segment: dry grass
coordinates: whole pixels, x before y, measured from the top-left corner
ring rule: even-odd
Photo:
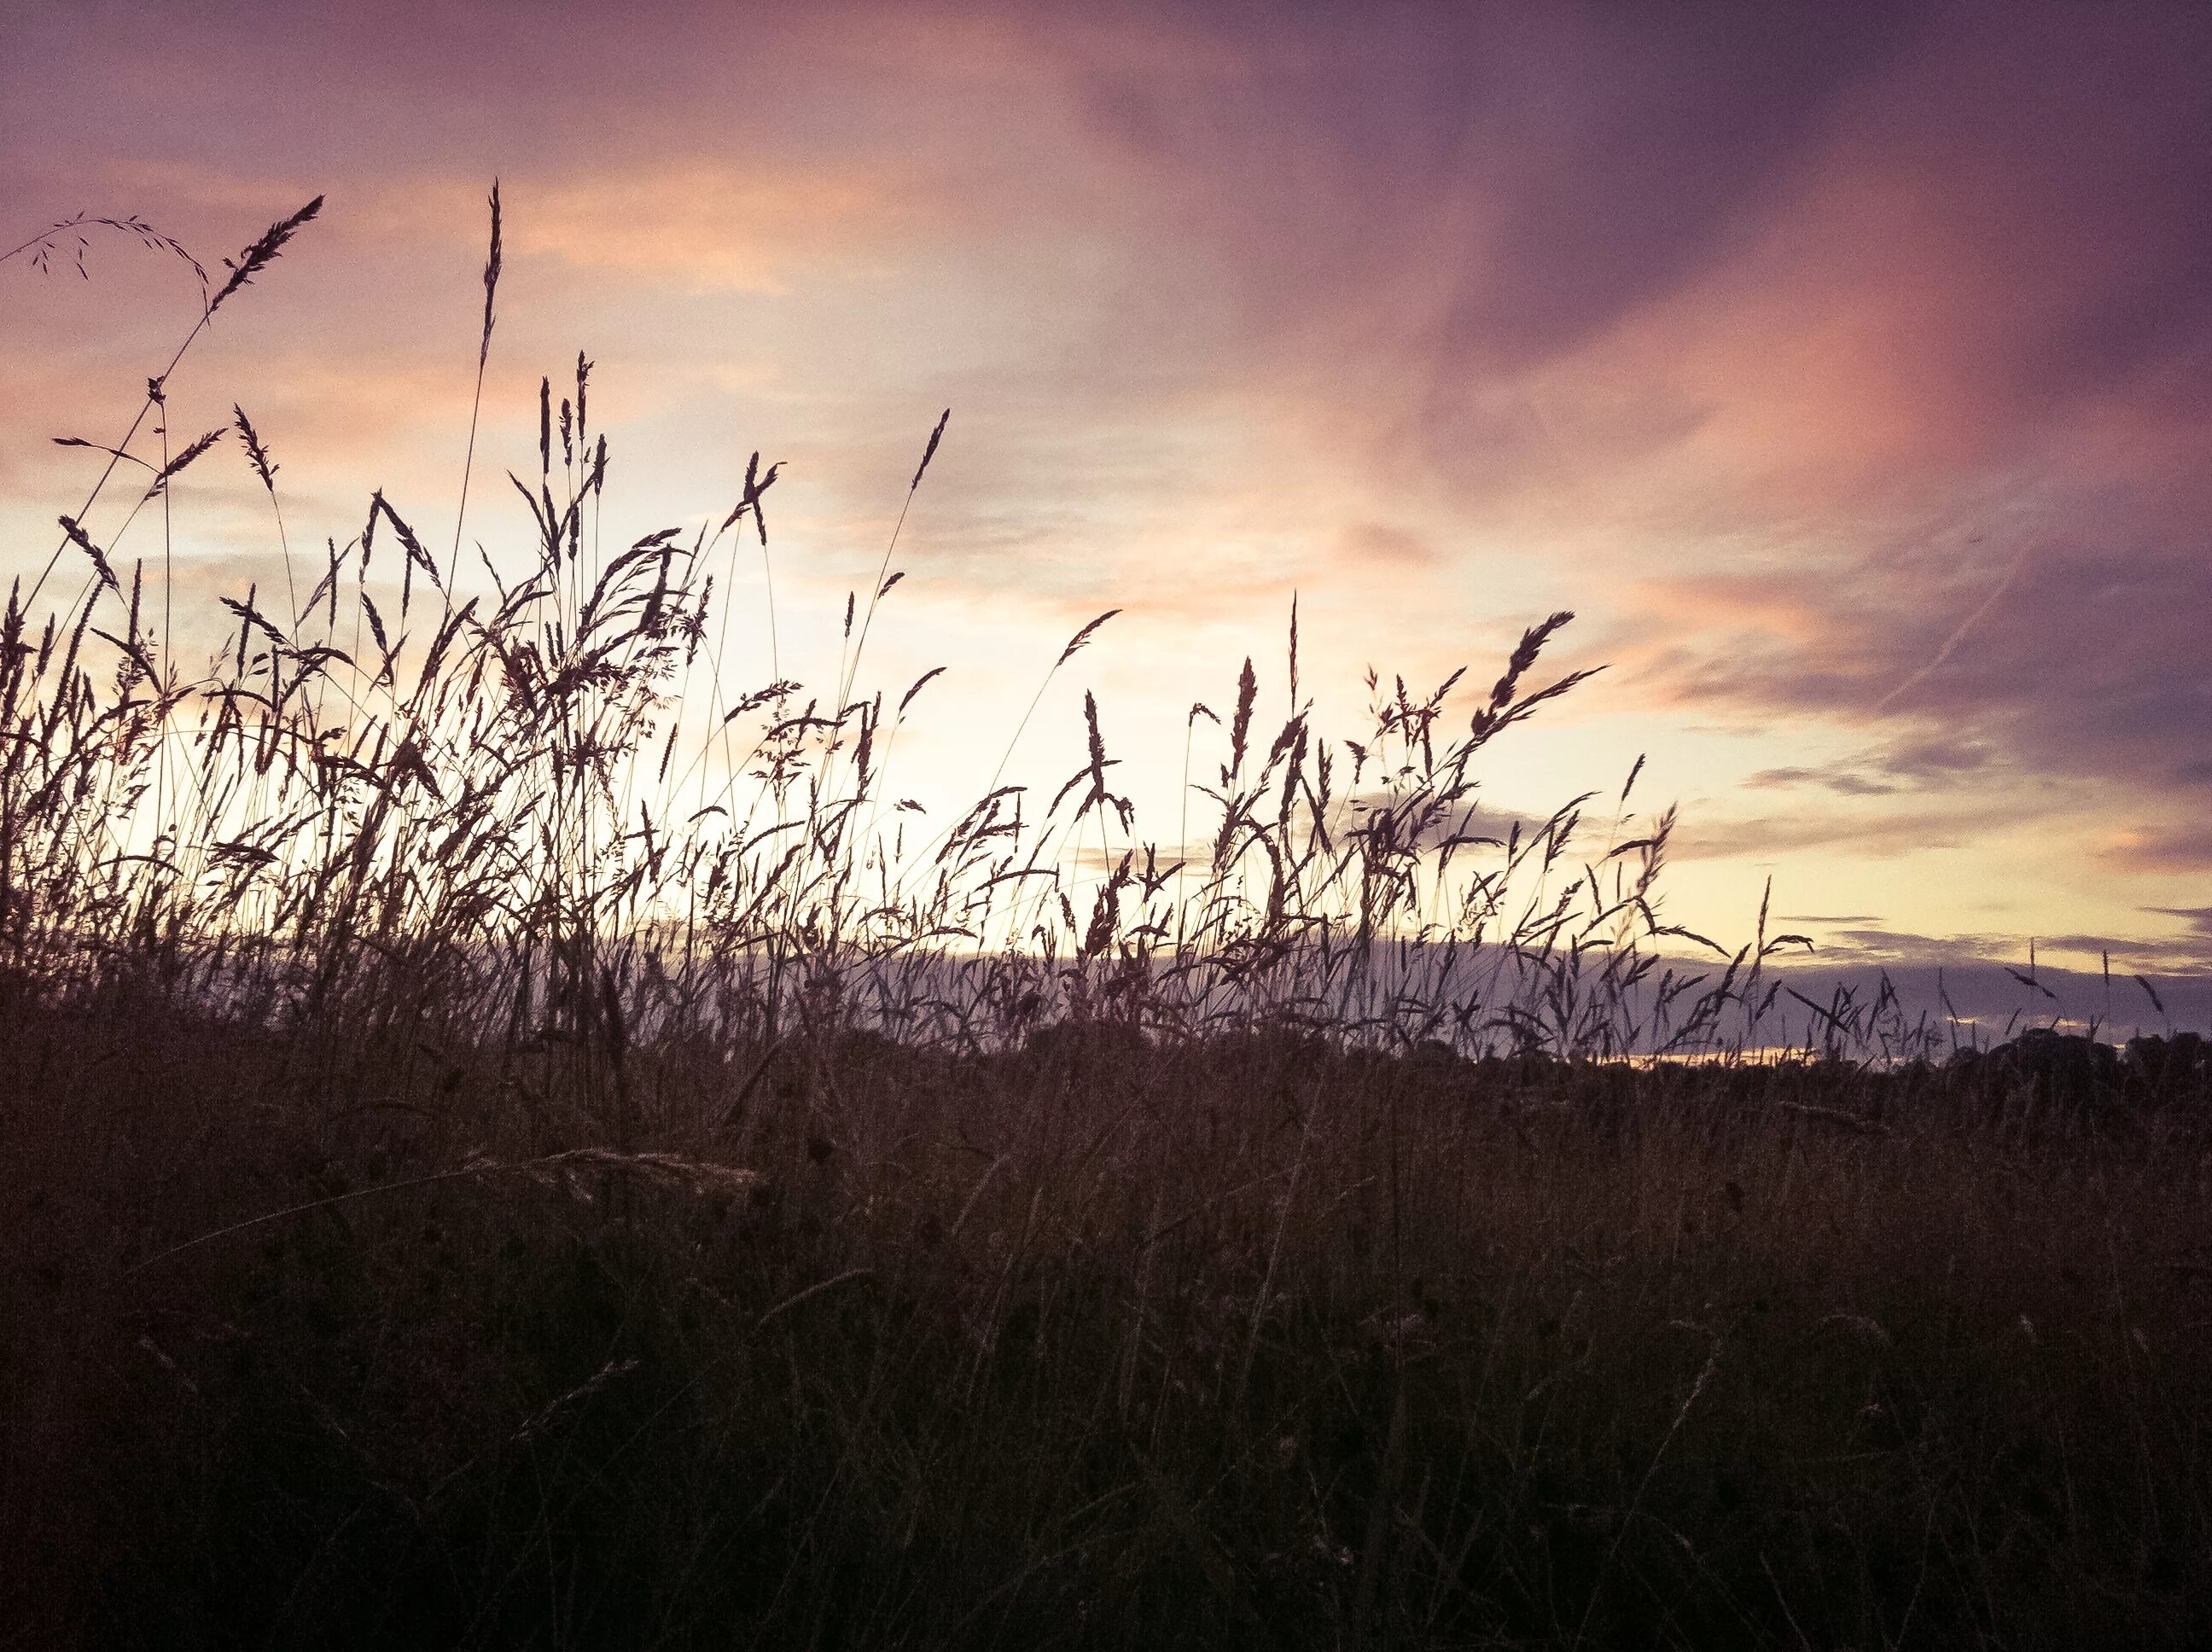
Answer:
[[[49,616],[19,590],[0,627],[0,1272],[18,1332],[0,1353],[0,1625],[25,1644],[888,1645],[2200,1644],[2212,1632],[2203,1068],[2083,1086],[2015,1061],[1930,1067],[1938,1037],[1884,999],[1818,1012],[1816,1060],[1764,1066],[1728,1059],[1771,1036],[1778,935],[1728,951],[1666,925],[1657,902],[1670,818],[1629,816],[1633,774],[1588,849],[1587,798],[1492,841],[1475,806],[1484,749],[1579,679],[1531,685],[1563,614],[1534,626],[1486,692],[1373,682],[1373,731],[1355,743],[1314,729],[1289,637],[1290,715],[1268,735],[1249,660],[1224,714],[1191,713],[1206,845],[1187,865],[1141,835],[1087,695],[1084,756],[1054,795],[1002,785],[933,833],[883,790],[884,753],[915,701],[856,689],[888,573],[854,604],[830,702],[770,671],[749,690],[714,603],[749,533],[765,556],[774,466],[755,465],[719,532],[597,543],[609,462],[580,357],[568,394],[543,389],[530,551],[468,583],[380,493],[357,537],[292,578],[283,599],[248,590],[222,655],[188,671],[167,600],[93,513],[119,469],[142,469],[168,547],[167,483],[222,438],[140,457],[127,435],[58,547],[87,569],[77,598]],[[192,335],[313,216],[311,208],[249,247]],[[280,507],[270,446],[237,410],[247,464]],[[1658,1049],[1721,1057],[1697,1068],[1594,1060]]]

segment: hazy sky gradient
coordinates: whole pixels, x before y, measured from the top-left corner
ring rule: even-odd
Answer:
[[[246,407],[276,452],[295,536],[356,533],[369,487],[450,534],[477,337],[486,185],[502,179],[508,254],[470,529],[493,552],[528,531],[499,473],[534,446],[536,382],[586,349],[616,457],[611,537],[726,511],[748,452],[790,461],[772,508],[788,667],[826,678],[845,590],[868,580],[923,438],[947,403],[954,422],[902,546],[873,673],[895,689],[929,664],[951,666],[902,763],[956,792],[981,778],[1066,635],[1104,607],[1127,609],[1041,713],[1033,758],[1055,783],[1090,686],[1167,837],[1188,705],[1226,697],[1249,651],[1280,710],[1284,622],[1298,592],[1310,683],[1340,733],[1356,733],[1364,664],[1430,683],[1463,662],[1485,683],[1520,627],[1554,606],[1581,611],[1559,662],[1614,668],[1498,755],[1498,807],[1540,810],[1651,756],[1641,792],[1684,806],[1670,916],[1707,932],[1747,932],[1765,883],[1839,960],[2051,954],[2078,968],[2212,969],[2212,9],[2193,5],[1207,6],[803,7],[82,6],[0,12],[0,239],[81,210],[140,212],[211,261],[316,192],[325,218],[231,308],[173,388],[179,433]],[[47,436],[116,437],[197,301],[182,270],[113,239],[91,246],[88,280],[0,265],[0,552],[10,569],[41,561],[94,468]],[[218,454],[179,491],[195,579],[208,590],[279,578],[266,512],[236,453]]]

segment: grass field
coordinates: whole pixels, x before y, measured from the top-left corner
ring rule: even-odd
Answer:
[[[2089,1121],[2015,1090],[2009,1106],[1921,1077],[1801,1070],[1655,1071],[1335,1054],[1294,1038],[1227,1038],[1143,1049],[1104,1034],[1045,1041],[1029,1054],[954,1057],[863,1038],[630,1054],[638,1135],[619,1153],[546,1110],[529,1072],[493,1051],[293,1037],[119,999],[71,1016],[9,1013],[3,1273],[19,1327],[5,1364],[7,1619],[26,1644],[898,1645],[2200,1644],[2210,1631],[2204,1425],[2212,1392],[2205,1104]]]
[[[1881,999],[1826,1015],[1804,1060],[1764,1060],[1788,935],[1723,947],[1662,921],[1668,817],[1631,814],[1634,785],[1493,838],[1473,823],[1484,749],[1578,680],[1536,681],[1562,614],[1534,624],[1490,687],[1374,683],[1374,727],[1354,742],[1312,727],[1287,638],[1288,716],[1261,728],[1258,668],[1188,722],[1194,811],[1164,848],[1118,794],[1094,705],[1058,795],[994,786],[960,821],[919,818],[882,789],[884,756],[920,692],[863,689],[865,646],[894,563],[850,604],[836,680],[814,693],[724,652],[715,571],[768,550],[769,465],[714,533],[597,543],[608,461],[581,361],[566,395],[544,387],[532,549],[471,574],[379,495],[358,536],[228,601],[233,639],[204,669],[187,664],[165,586],[170,478],[239,447],[283,525],[274,460],[245,412],[204,440],[112,464],[0,633],[0,1642],[27,1646],[2175,1646],[2212,1641],[2212,1236],[2204,1222],[2212,1100],[2202,1047],[2028,1045],[1974,1060]],[[161,546],[141,562],[85,525],[120,468]],[[276,260],[311,208],[241,253],[208,317]],[[483,325],[490,349],[500,258],[495,205]],[[1038,693],[1099,633],[1078,630]]]

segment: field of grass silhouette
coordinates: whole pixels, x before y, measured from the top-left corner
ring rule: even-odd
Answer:
[[[276,512],[283,433],[235,417],[173,452],[118,440],[41,578],[0,616],[0,1627],[26,1644],[548,1646],[2201,1644],[2212,1635],[2206,1062],[2185,1035],[2114,1053],[2043,1031],[1960,1060],[1890,1002],[1830,1007],[1798,1058],[1768,1059],[1785,934],[1725,949],[1666,924],[1658,901],[1672,814],[1630,815],[1633,786],[1491,832],[1477,804],[1486,750],[1583,677],[1536,677],[1565,613],[1534,623],[1486,690],[1376,679],[1362,738],[1328,738],[1299,696],[1293,619],[1284,721],[1262,727],[1259,667],[1187,722],[1204,822],[1164,845],[1140,832],[1087,694],[1080,750],[1054,792],[997,779],[964,814],[933,823],[885,789],[885,752],[921,689],[861,686],[891,559],[849,604],[830,697],[726,652],[720,609],[743,535],[765,552],[776,466],[756,461],[719,528],[603,546],[594,526],[613,463],[580,355],[565,387],[542,383],[526,543],[470,569],[382,492],[349,541],[223,602],[235,629],[203,668],[178,641],[167,486],[237,443]],[[315,218],[311,206],[246,248],[147,401],[160,408],[194,337]],[[492,346],[501,257],[495,203],[478,381]]]

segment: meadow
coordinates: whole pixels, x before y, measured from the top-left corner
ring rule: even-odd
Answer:
[[[811,689],[728,643],[735,559],[769,556],[776,466],[756,462],[720,526],[600,543],[612,458],[589,418],[590,363],[540,391],[536,471],[434,533],[377,494],[347,544],[290,545],[273,432],[248,418],[172,442],[165,386],[199,336],[313,225],[315,203],[231,259],[128,435],[91,448],[106,470],[0,622],[0,1637],[21,1646],[2160,1646],[2212,1640],[2212,1236],[2205,1227],[2212,1068],[2186,1037],[2103,1052],[2048,1035],[1980,1050],[1973,1029],[1908,1017],[1893,999],[1808,1000],[1775,972],[1801,937],[1717,943],[1666,923],[1660,896],[1672,815],[1633,813],[1636,784],[1490,831],[1478,799],[1488,748],[1582,680],[1544,670],[1565,613],[1538,619],[1491,680],[1371,681],[1372,725],[1348,740],[1312,726],[1292,615],[1279,673],[1245,662],[1184,726],[1185,805],[1171,838],[1147,835],[1116,782],[1094,702],[1054,784],[999,783],[955,820],[911,808],[884,777],[929,683],[866,687],[866,641],[898,581],[896,542],[846,605],[838,670]],[[264,489],[286,578],[223,598],[229,641],[204,659],[175,640],[171,484],[190,467],[231,463]],[[477,384],[495,340],[501,249],[495,193]],[[1075,630],[1032,701],[1103,637],[1110,614]],[[104,226],[184,256],[136,219]],[[921,447],[911,504],[948,426]]]

